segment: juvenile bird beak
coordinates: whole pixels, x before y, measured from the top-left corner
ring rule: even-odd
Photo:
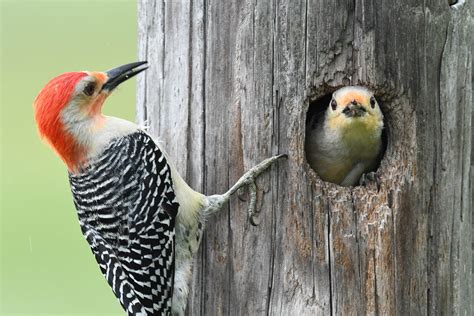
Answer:
[[[366,114],[366,109],[353,100],[351,103],[346,106],[342,112],[343,113],[348,117],[360,117]]]
[[[105,72],[108,78],[102,87],[101,91],[109,92],[116,88],[120,84],[125,81],[133,77],[139,73],[147,69],[149,66],[139,67],[147,63],[147,61],[131,63],[114,68],[109,70]]]

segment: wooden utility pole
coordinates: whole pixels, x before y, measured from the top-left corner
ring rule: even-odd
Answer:
[[[195,262],[193,283],[188,309],[189,315],[361,315],[365,314],[404,315],[474,315],[473,262],[473,190],[474,176],[472,138],[473,1],[432,1],[376,1],[256,0],[226,1],[216,0],[166,1],[138,0],[139,60],[149,60],[150,68],[138,83],[138,121],[147,120],[153,134],[158,135],[178,169],[192,187],[207,194],[222,193],[249,168],[270,155],[288,153],[289,161],[276,164],[258,180],[259,227],[250,226],[246,216],[247,202],[234,198],[228,207],[209,221],[199,256]],[[313,101],[341,86],[356,84],[371,87],[381,102],[386,120],[387,149],[377,173],[379,184],[346,188],[321,181],[305,160],[305,118],[309,107],[319,106]]]

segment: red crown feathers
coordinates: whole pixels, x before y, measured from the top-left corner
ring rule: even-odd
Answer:
[[[73,170],[84,157],[84,149],[74,141],[74,139],[65,129],[60,119],[61,111],[70,101],[74,92],[75,87],[78,82],[88,74],[84,72],[67,72],[56,77],[49,81],[36,98],[34,102],[35,116],[39,133],[41,137],[47,140],[58,153],[70,170]]]

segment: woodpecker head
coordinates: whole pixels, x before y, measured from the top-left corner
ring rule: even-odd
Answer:
[[[356,86],[348,86],[340,89],[334,92],[328,109],[326,113],[326,119],[330,128],[352,132],[363,132],[380,131],[383,127],[383,115],[375,98],[372,92],[364,87]]]
[[[88,143],[94,132],[100,129],[104,122],[104,117],[101,113],[101,109],[105,100],[119,84],[136,75],[148,67],[140,67],[147,62],[137,62],[118,67],[105,72],[91,72],[85,71],[64,73],[50,80],[37,96],[34,102],[35,118],[40,136],[51,145],[66,164],[69,170],[73,171],[84,162],[88,153]]]

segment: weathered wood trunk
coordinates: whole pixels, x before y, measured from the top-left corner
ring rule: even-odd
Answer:
[[[473,1],[462,1],[450,6],[449,1],[367,1],[256,0],[224,1],[217,0],[167,1],[139,0],[139,60],[149,60],[150,68],[138,83],[138,121],[148,120],[154,134],[159,136],[178,169],[192,187],[207,194],[222,193],[246,170],[263,159],[278,153],[287,153],[290,160],[278,164],[258,180],[260,227],[250,226],[246,216],[247,203],[234,198],[228,207],[209,221],[199,256],[196,261],[188,311],[192,315],[252,315],[371,314],[426,315],[474,315],[472,189],[474,181],[472,146],[472,91]],[[322,182],[306,162],[304,148],[306,112],[312,101],[342,85],[359,84],[371,87],[381,102],[386,119],[387,149],[377,173],[380,184],[347,188]]]

